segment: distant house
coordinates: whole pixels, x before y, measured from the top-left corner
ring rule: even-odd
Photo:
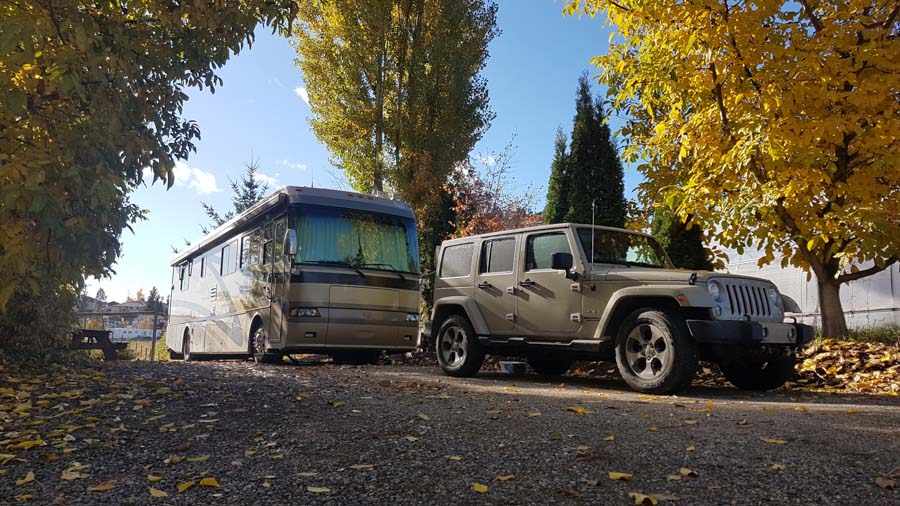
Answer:
[[[111,339],[116,340],[152,339],[153,329],[125,328],[113,328],[108,330],[112,331]]]

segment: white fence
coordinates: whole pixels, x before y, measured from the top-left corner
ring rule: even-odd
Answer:
[[[874,275],[841,285],[841,298],[848,324],[851,328],[876,327],[891,325],[900,325],[900,263],[896,263],[888,268]],[[808,281],[805,271],[793,267],[781,268],[779,258],[763,268],[757,267],[757,262],[761,255],[755,251],[746,251],[742,256],[733,251],[727,251],[730,263],[725,266],[730,273],[759,277],[770,280],[777,285],[780,291],[795,300],[800,306],[802,311],[800,319],[806,323],[819,326],[821,321],[815,275]],[[869,264],[860,267],[866,268]]]

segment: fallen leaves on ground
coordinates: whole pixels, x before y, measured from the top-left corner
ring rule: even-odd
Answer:
[[[775,444],[782,445],[787,443],[787,441],[782,439],[772,438],[761,438],[761,440],[767,443],[771,444]]]
[[[785,469],[785,464],[775,463],[771,465],[771,470],[776,471],[781,471]]]
[[[838,390],[856,393],[874,393],[894,395],[900,395],[900,346],[876,342],[844,341],[829,339],[822,339],[815,341],[802,352],[798,371],[800,378],[792,384],[798,386],[819,388],[831,391]]]
[[[584,415],[589,413],[589,411],[585,408],[581,406],[572,406],[566,408],[566,411],[576,413],[580,415]]]
[[[200,480],[199,486],[203,487],[220,488],[221,486],[216,478],[212,477],[205,477]]]
[[[28,484],[34,481],[35,477],[35,475],[33,472],[29,471],[24,478],[15,481],[16,486],[23,486]]]
[[[480,483],[477,482],[472,485],[473,490],[477,493],[483,493],[481,494],[488,492],[489,488],[487,485]]]
[[[104,482],[87,488],[87,492],[105,492],[110,490],[114,488],[114,484],[111,482]]]
[[[650,495],[646,495],[641,493],[633,492],[629,492],[628,496],[633,499],[635,505],[646,506],[653,506],[658,504],[658,499]]]
[[[154,497],[161,498],[168,497],[168,493],[150,486],[149,491],[150,495]]]
[[[497,481],[507,481],[511,480],[516,476],[513,474],[510,474],[506,475],[499,475],[495,477],[496,482]]]
[[[328,493],[332,491],[329,488],[325,487],[307,486],[307,491],[311,493]]]
[[[626,481],[630,480],[633,476],[632,474],[619,472],[608,472],[608,475],[611,480],[618,481]]]

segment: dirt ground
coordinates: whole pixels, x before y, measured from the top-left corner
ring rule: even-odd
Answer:
[[[18,499],[36,504],[395,504],[635,504],[635,499],[664,504],[900,504],[900,491],[888,486],[900,465],[900,397],[816,393],[793,390],[758,394],[722,387],[695,387],[678,396],[654,397],[630,392],[620,380],[571,377],[549,379],[532,374],[516,377],[489,371],[471,379],[447,378],[434,367],[394,366],[339,366],[313,359],[298,365],[257,366],[245,361],[174,363],[125,362],[105,364],[95,373],[50,372],[13,382],[14,370],[0,374],[7,410],[0,458],[0,502],[11,505]],[[26,408],[11,408],[10,390],[20,403],[30,402]]]

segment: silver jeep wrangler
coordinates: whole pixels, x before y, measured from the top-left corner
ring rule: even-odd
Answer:
[[[445,241],[437,252],[431,325],[426,325],[425,334],[434,338],[439,365],[448,376],[472,376],[478,372],[487,353],[526,357],[530,366],[541,375],[565,374],[575,360],[613,360],[626,383],[639,392],[671,394],[691,384],[701,359],[717,363],[731,384],[744,389],[765,390],[782,386],[794,373],[795,353],[813,338],[812,326],[784,322],[784,311],[797,311],[796,303],[781,294],[771,282],[762,279],[711,272],[676,271],[662,248],[651,236],[621,229],[577,224],[557,224],[492,233]]]

